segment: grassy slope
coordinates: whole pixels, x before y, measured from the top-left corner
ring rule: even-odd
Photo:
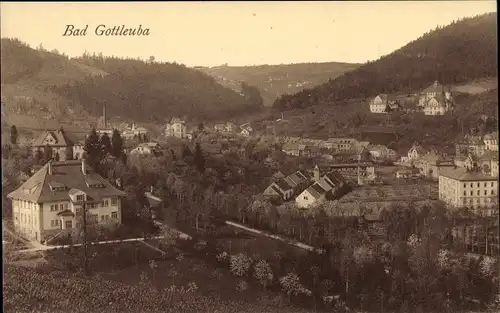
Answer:
[[[204,72],[216,78],[218,82],[227,87],[239,91],[241,88],[241,81],[258,87],[264,100],[264,105],[269,106],[277,97],[277,95],[288,94],[292,94],[305,88],[309,88],[326,82],[358,67],[360,64],[354,64],[333,62],[327,63],[308,63],[277,65],[246,66],[242,67],[235,67],[227,66],[207,68],[199,68]]]

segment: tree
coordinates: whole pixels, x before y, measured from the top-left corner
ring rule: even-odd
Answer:
[[[43,154],[43,158],[44,162],[48,162],[51,158],[52,160],[53,153],[52,148],[47,144],[44,148]]]
[[[150,56],[149,58],[149,62],[152,63],[156,62],[155,61],[155,57],[154,56]]]
[[[112,152],[112,145],[109,137],[106,132],[105,134],[102,135],[100,139],[101,151],[101,157],[99,158],[103,158],[104,157]]]
[[[241,93],[244,95],[245,99],[251,106],[260,107],[263,105],[263,99],[258,88],[254,86],[250,86],[244,82],[241,85]]]
[[[97,171],[101,158],[102,154],[102,150],[100,142],[99,137],[95,129],[92,129],[90,133],[87,137],[85,141],[83,149],[85,150],[84,157],[85,159],[93,169]]]
[[[245,276],[250,268],[252,262],[251,258],[247,257],[245,254],[241,253],[236,255],[231,256],[230,261],[230,269],[232,273],[236,276]]]
[[[118,130],[114,129],[112,134],[111,143],[111,155],[112,155],[117,158],[121,157],[124,153],[124,147],[123,140]]]
[[[205,159],[203,155],[203,153],[199,144],[200,143],[196,143],[194,159],[195,165],[197,169],[200,173],[204,173],[205,169]]]
[[[263,286],[265,290],[267,288],[266,287],[269,283],[273,281],[274,277],[271,267],[268,262],[265,261],[265,260],[261,260],[255,265],[254,270],[254,276]]]
[[[11,144],[16,145],[17,143],[18,137],[18,133],[17,129],[15,125],[12,125],[11,128],[10,133],[11,131]]]

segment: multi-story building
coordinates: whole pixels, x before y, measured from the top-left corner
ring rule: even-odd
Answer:
[[[303,208],[307,208],[318,204],[328,200],[327,197],[329,193],[334,196],[336,192],[346,184],[345,180],[341,174],[337,171],[333,171],[327,174],[320,178],[319,168],[318,170],[317,166],[314,170],[314,178],[315,182],[301,193],[297,196],[295,200],[298,207]]]
[[[130,154],[137,155],[159,155],[161,152],[161,147],[158,143],[154,142],[148,142],[146,143],[142,143],[132,150],[131,150]]]
[[[453,110],[454,106],[454,101],[451,93],[449,89],[445,89],[444,86],[440,85],[438,81],[435,81],[434,84],[423,90],[423,91],[419,99],[418,106],[422,107],[423,111],[425,115],[443,115],[447,112]]]
[[[486,174],[480,171],[479,167],[476,166],[467,168],[453,168],[442,170],[439,176],[439,199],[443,201],[453,208],[457,208],[464,207],[474,209],[475,213],[487,216],[493,215],[498,208],[498,177]]]
[[[122,220],[121,203],[125,193],[117,189],[86,165],[84,159],[75,161],[55,162],[50,161],[40,169],[17,189],[9,194],[8,198],[12,200],[13,220],[16,231],[28,238],[41,242],[48,240],[58,234],[81,226],[84,207],[87,212],[88,222],[103,224],[111,222],[120,224]]]
[[[482,155],[486,149],[486,146],[483,140],[482,136],[478,135],[467,134],[460,140],[455,144],[455,153],[457,157],[463,156],[467,156],[471,154],[478,156]]]
[[[485,145],[485,149],[491,151],[497,151],[498,153],[498,132],[495,132],[491,133],[484,135],[483,140]]]
[[[375,98],[371,100],[369,104],[370,112],[373,113],[387,113],[391,111],[391,110],[395,110],[399,107],[397,101],[386,94],[380,94],[375,97]]]
[[[175,137],[181,139],[188,139],[188,135],[186,123],[185,121],[180,119],[181,118],[174,117],[176,118],[172,118],[171,122],[166,125],[165,134],[168,137]]]
[[[127,140],[131,140],[135,138],[144,138],[147,134],[147,130],[143,127],[134,125],[136,123],[132,123],[131,127],[128,128],[124,130],[121,134],[122,137]]]

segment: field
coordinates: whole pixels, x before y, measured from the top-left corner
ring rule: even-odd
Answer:
[[[452,91],[461,92],[459,93],[477,94],[481,93],[497,88],[498,84],[498,80],[497,76],[492,78],[481,80],[479,80],[465,84],[454,86],[452,87]]]

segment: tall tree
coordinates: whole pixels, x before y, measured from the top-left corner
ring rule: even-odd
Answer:
[[[200,143],[196,143],[194,159],[195,165],[197,169],[200,173],[204,173],[205,169],[205,159],[203,155],[203,152],[199,144]]]
[[[44,162],[48,162],[51,158],[52,160],[53,153],[52,149],[48,144],[44,147],[43,156]]]
[[[112,152],[112,146],[111,141],[107,133],[106,133],[102,135],[100,139],[101,151],[101,157],[104,157],[108,154]]]
[[[124,153],[123,149],[124,147],[123,140],[118,130],[114,129],[113,132],[111,140],[111,154],[117,158],[123,155]]]
[[[17,143],[18,138],[18,134],[17,127],[14,125],[12,125],[11,128],[11,144],[16,145]]]
[[[93,128],[90,133],[87,137],[85,141],[84,148],[84,157],[85,159],[93,169],[97,171],[101,158],[101,151],[102,151],[100,142],[99,137],[95,129]]]

